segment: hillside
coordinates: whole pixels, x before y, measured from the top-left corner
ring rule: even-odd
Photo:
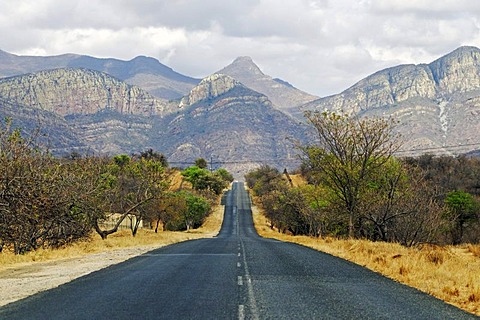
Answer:
[[[329,110],[337,112],[351,113],[363,116],[390,116],[399,122],[398,131],[407,139],[403,149],[405,154],[416,154],[426,151],[430,151],[434,153],[451,153],[466,152],[479,147],[480,137],[480,49],[473,47],[462,47],[428,64],[412,65],[403,65],[385,69],[365,78],[339,94],[319,99],[302,106],[301,110]]]
[[[158,150],[165,150],[171,162],[193,161],[197,157],[212,158],[215,165],[225,167],[238,176],[250,169],[264,163],[282,168],[286,167],[290,168],[298,166],[294,144],[295,140],[305,141],[307,129],[304,125],[274,108],[272,104],[267,97],[248,88],[231,77],[224,75],[215,74],[206,78],[183,99],[180,104],[182,111],[175,115],[170,115],[168,122],[163,126],[168,129],[162,132],[158,131],[159,135],[156,139]]]
[[[8,78],[0,79],[0,117],[12,117],[15,127],[22,127],[27,134],[40,128],[42,144],[48,147],[54,154],[63,155],[72,151],[102,153],[126,153],[142,151],[145,147],[152,121],[176,110],[177,106],[155,98],[145,91],[135,86],[131,86],[104,73],[90,70],[66,68],[68,69],[57,69]]]

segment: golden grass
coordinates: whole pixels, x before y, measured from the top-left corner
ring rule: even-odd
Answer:
[[[95,233],[87,240],[72,244],[63,248],[55,249],[41,249],[21,255],[16,255],[9,251],[5,251],[0,254],[0,271],[12,266],[19,265],[29,264],[42,261],[53,261],[77,257],[89,254],[96,253],[123,248],[136,247],[160,247],[171,244],[194,239],[213,237],[219,232],[223,218],[224,206],[216,206],[211,214],[207,218],[204,224],[201,228],[196,229],[185,232],[160,231],[156,233],[152,230],[144,229],[140,229],[135,237],[132,237],[130,230],[121,230],[111,235],[104,241]]]
[[[268,222],[258,208],[252,208],[255,226],[260,236],[296,243],[319,250],[350,261],[377,272],[397,281],[418,289],[469,312],[480,316],[480,260],[479,255],[480,245],[449,246],[445,247],[430,245],[419,246],[414,248],[408,248],[395,243],[375,242],[363,240],[340,240],[331,238],[321,239],[304,236],[293,236],[282,234],[270,228]]]

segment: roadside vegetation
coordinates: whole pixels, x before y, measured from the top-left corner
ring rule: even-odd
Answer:
[[[62,248],[78,242],[91,239],[93,231],[104,240],[117,233],[124,221],[128,221],[131,236],[137,237],[142,224],[153,227],[157,233],[160,226],[165,231],[180,231],[200,228],[215,207],[223,190],[233,179],[224,168],[212,173],[196,166],[185,169],[182,173],[188,183],[175,186],[173,182],[178,174],[178,169],[169,168],[166,158],[161,154],[151,150],[132,155],[118,155],[113,157],[83,156],[73,153],[63,158],[56,158],[36,146],[35,135],[28,138],[22,137],[20,130],[12,128],[10,118],[0,125],[0,248],[1,256],[11,251],[16,255],[49,248]]]
[[[330,113],[311,112],[305,115],[317,133],[315,142],[300,147],[303,163],[296,178],[269,166],[263,166],[246,174],[245,180],[265,218],[257,218],[257,229],[262,235],[300,243],[347,259],[438,297],[471,312],[479,314],[480,296],[480,208],[479,204],[480,188],[480,160],[476,158],[425,155],[415,158],[401,158],[394,156],[401,146],[401,137],[395,134],[393,121],[352,117]]]
[[[92,233],[90,237],[60,248],[40,248],[34,251],[30,251],[23,254],[16,254],[12,251],[6,250],[0,254],[0,271],[9,268],[29,264],[33,262],[52,261],[81,257],[85,255],[126,248],[157,248],[171,244],[194,239],[214,237],[220,230],[223,219],[224,210],[223,206],[215,206],[211,214],[206,218],[204,223],[201,227],[187,231],[163,231],[156,233],[151,229],[143,228],[139,230],[136,237],[132,237],[130,230],[122,229],[104,240]]]

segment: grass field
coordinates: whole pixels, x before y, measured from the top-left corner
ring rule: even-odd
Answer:
[[[254,206],[252,210],[256,229],[261,236],[300,244],[350,261],[382,274],[397,281],[420,290],[467,311],[480,316],[480,245],[467,245],[442,247],[431,245],[425,245],[412,248],[407,248],[396,243],[374,242],[363,240],[341,240],[330,238],[321,239],[304,236],[292,236],[280,233],[270,228],[268,222],[258,208]]]

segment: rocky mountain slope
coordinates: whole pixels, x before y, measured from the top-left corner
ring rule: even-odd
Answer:
[[[329,110],[337,112],[358,114],[364,116],[387,116],[392,117],[399,122],[398,131],[405,137],[404,154],[416,154],[424,152],[441,153],[456,153],[469,151],[480,147],[480,49],[473,47],[462,47],[428,64],[412,65],[402,65],[380,71],[360,81],[351,87],[339,94],[319,99],[302,106],[302,110]]]
[[[167,99],[177,99],[182,97],[190,91],[201,80],[179,74],[172,69],[162,64],[156,59],[148,57],[140,56],[128,61],[110,58],[104,59],[81,55],[69,54],[54,56],[39,57],[35,56],[20,56],[8,53],[0,50],[0,77],[7,77],[36,72],[45,70],[63,68],[83,68],[107,73],[130,84],[139,86],[158,98]]]
[[[290,113],[295,112],[299,106],[318,98],[294,87],[287,82],[279,79],[275,79],[270,76],[264,74],[260,69],[253,61],[250,57],[238,57],[229,65],[216,73],[228,75],[255,91],[259,92],[268,97],[276,107],[285,112]]]
[[[13,104],[22,105],[53,112],[62,116],[74,114],[92,114],[104,109],[111,109],[123,114],[164,115],[172,111],[167,102],[156,98],[138,87],[129,85],[114,78],[108,74],[86,69],[69,69],[57,69],[38,72],[15,77],[0,79],[0,96],[5,100]]]
[[[143,150],[148,139],[149,130],[155,120],[159,121],[168,114],[177,110],[178,106],[156,98],[138,87],[129,85],[107,74],[91,70],[67,68],[69,69],[57,69],[0,79],[0,117],[12,117],[15,126],[20,127],[29,132],[40,130],[41,143],[57,155],[64,155],[72,151],[98,153],[126,153]]]
[[[196,157],[201,156],[211,160],[219,166],[225,167],[238,176],[250,169],[258,166],[264,163],[281,168],[294,168],[299,164],[296,156],[297,152],[294,145],[296,141],[304,142],[308,135],[308,130],[305,125],[276,109],[266,96],[248,88],[236,80],[226,75],[216,74],[206,78],[183,99],[180,104],[182,111],[175,115],[168,116],[169,120],[164,125],[165,131],[158,130],[156,138],[158,150],[165,150],[171,162],[193,161]]]

